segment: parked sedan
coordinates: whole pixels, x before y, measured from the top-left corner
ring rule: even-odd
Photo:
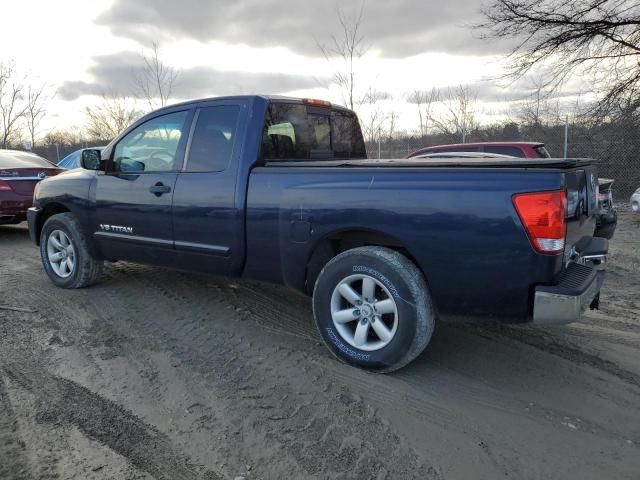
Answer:
[[[48,176],[58,175],[62,170],[47,160],[35,154],[27,152],[10,150],[0,150],[0,224],[16,224],[26,220],[26,210],[32,206],[34,188],[37,183]]]
[[[546,149],[544,143],[538,142],[479,142],[475,143],[440,145],[422,148],[409,154],[406,158],[421,157],[427,154],[443,153],[450,152],[464,152],[486,154],[495,154],[523,158],[550,158],[550,155]]]
[[[80,149],[75,151],[68,155],[58,162],[58,167],[66,169],[74,169],[80,167],[80,160],[82,153],[84,149]],[[102,151],[104,148],[104,146],[92,147],[94,149]]]
[[[635,213],[640,213],[640,188],[638,188],[633,194],[630,199],[632,211],[637,212]]]

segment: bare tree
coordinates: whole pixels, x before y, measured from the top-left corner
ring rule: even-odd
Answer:
[[[82,134],[81,128],[71,127],[66,129],[56,129],[49,132],[43,137],[42,142],[43,146],[63,146],[68,147],[80,145],[86,142]]]
[[[392,140],[396,134],[397,124],[399,117],[398,112],[392,109],[387,115],[385,126],[385,134],[388,139]]]
[[[30,85],[27,88],[26,102],[27,102],[24,114],[31,143],[31,148],[35,147],[38,129],[42,119],[46,113],[46,103],[48,99],[45,94],[45,85],[36,86]]]
[[[640,106],[640,13],[636,0],[493,0],[483,11],[486,21],[482,25],[485,37],[517,40],[516,45],[512,52],[509,76],[521,77],[537,66],[547,67],[547,86],[557,90],[571,75],[593,73],[594,86],[602,95],[600,106],[605,110],[611,105],[617,104],[622,97],[631,96]]]
[[[145,99],[148,105],[150,110],[166,106],[172,94],[177,79],[179,74],[173,67],[169,66],[161,59],[159,44],[153,41],[151,54],[148,57],[144,52],[142,56],[144,64],[142,71],[134,77],[134,93],[138,96]]]
[[[544,83],[540,78],[535,78],[532,83],[532,87],[528,96],[523,101],[516,105],[518,111],[517,116],[520,124],[536,129],[543,125],[544,121],[545,111],[547,110],[549,93],[546,91]]]
[[[420,134],[423,137],[429,133],[429,123],[433,113],[433,107],[439,100],[439,91],[435,88],[433,88],[429,91],[416,89],[408,95],[407,100],[410,103],[416,105],[418,111]]]
[[[15,134],[18,123],[25,113],[24,96],[23,91],[25,87],[23,82],[18,77],[13,63],[4,64],[0,63],[0,133],[0,147],[6,149]]]
[[[350,109],[354,110],[367,99],[358,97],[357,64],[367,52],[368,48],[364,43],[365,38],[361,31],[364,12],[364,1],[357,14],[350,16],[346,14],[339,7],[337,11],[341,32],[337,35],[330,35],[330,45],[317,44],[328,63],[337,58],[340,63],[334,74],[334,81],[342,90],[343,101]]]
[[[86,131],[90,139],[96,141],[100,140],[104,141],[113,139],[125,128],[142,115],[140,111],[135,105],[135,101],[130,98],[117,95],[110,95],[103,94],[101,103],[91,107],[86,107],[85,112],[87,119]]]
[[[387,112],[381,107],[380,102],[390,99],[390,95],[385,92],[380,92],[371,86],[362,97],[360,101],[362,112],[360,116],[361,127],[366,142],[371,143],[381,140],[385,130],[385,125],[389,117]]]
[[[476,117],[476,106],[477,96],[466,86],[461,85],[453,89],[448,89],[443,93],[441,102],[444,110],[440,115],[434,111],[431,115],[430,119],[435,128],[444,134],[459,137],[464,144],[468,135],[478,128],[479,124]]]

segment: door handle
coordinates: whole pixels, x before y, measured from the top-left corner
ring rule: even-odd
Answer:
[[[171,187],[163,184],[162,182],[159,182],[149,188],[149,191],[158,197],[165,193],[167,193],[171,192]]]

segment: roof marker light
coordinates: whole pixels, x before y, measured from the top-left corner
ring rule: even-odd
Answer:
[[[302,100],[304,104],[318,106],[330,107],[332,106],[331,102],[325,101],[326,100],[312,99],[306,98]]]

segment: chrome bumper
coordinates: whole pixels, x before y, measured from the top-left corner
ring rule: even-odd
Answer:
[[[533,322],[543,324],[557,324],[568,323],[578,320],[583,312],[592,305],[597,305],[600,289],[604,280],[605,272],[600,265],[587,265],[574,263],[569,266],[562,275],[557,285],[551,286],[538,286],[535,290],[533,312]]]
[[[31,240],[37,245],[39,245],[38,219],[38,217],[42,211],[42,209],[36,207],[32,207],[27,210],[27,215],[28,228]]]

